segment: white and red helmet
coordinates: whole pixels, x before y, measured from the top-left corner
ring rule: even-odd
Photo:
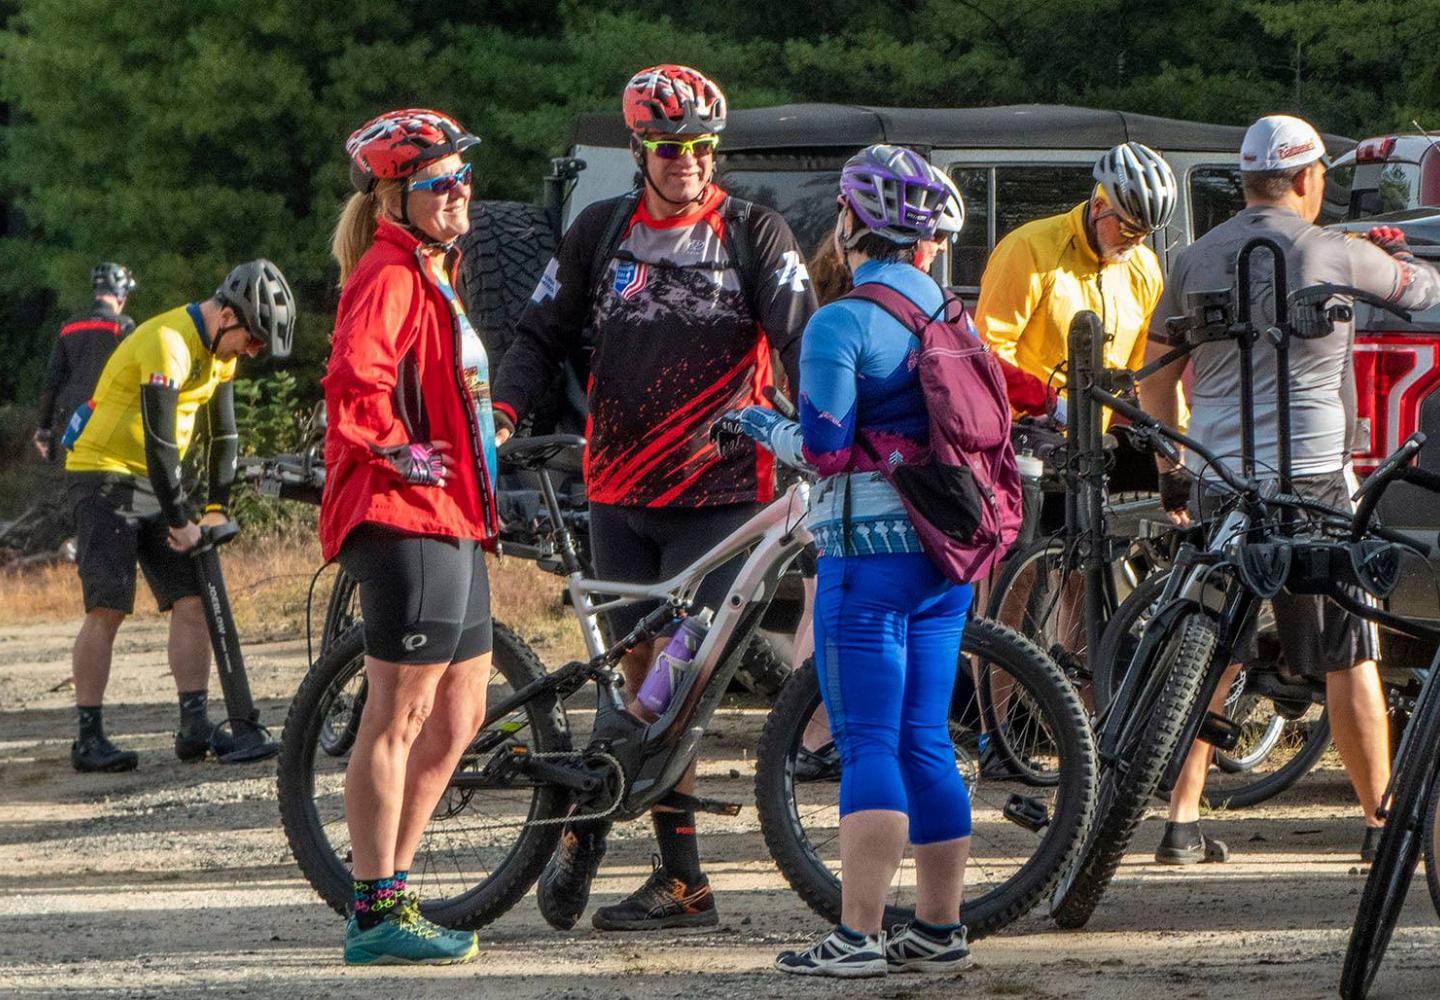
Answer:
[[[428,163],[454,153],[460,153],[480,143],[480,139],[467,131],[452,117],[430,109],[413,108],[388,112],[371,120],[351,134],[345,145],[350,158],[352,184],[363,193],[372,190],[377,180],[402,178],[417,172]]]
[[[727,108],[725,96],[718,86],[697,70],[682,65],[662,64],[642,70],[635,74],[626,86],[623,95],[623,112],[626,125],[634,133],[696,134],[718,133],[725,128]]]

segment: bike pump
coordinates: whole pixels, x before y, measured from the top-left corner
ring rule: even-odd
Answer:
[[[1100,319],[1093,311],[1083,310],[1074,315],[1068,333],[1068,355],[1075,367],[1067,376],[1068,397],[1072,401],[1069,456],[1077,454],[1103,456],[1074,471],[1083,487],[1078,491],[1067,490],[1065,500],[1068,523],[1088,525],[1079,545],[1081,564],[1087,583],[1083,592],[1083,602],[1087,649],[1098,650],[1101,632],[1100,623],[1105,616],[1101,601],[1102,589],[1110,584],[1105,569],[1111,553],[1101,551],[1105,544],[1094,528],[1104,523],[1104,511],[1106,474],[1102,435],[1101,405],[1091,392],[1102,387],[1095,384],[1103,365],[1104,334]],[[1075,517],[1084,503],[1083,520]]]
[[[237,748],[219,758],[228,764],[264,760],[278,753],[279,747],[259,721],[259,712],[255,705],[249,684],[238,634],[233,619],[217,548],[238,535],[239,525],[232,521],[222,525],[201,527],[201,540],[191,552],[202,591],[201,598],[228,718],[219,726],[229,726]]]

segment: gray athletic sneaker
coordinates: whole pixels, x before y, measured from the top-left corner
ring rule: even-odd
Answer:
[[[963,970],[972,964],[965,925],[933,933],[911,924],[906,924],[892,930],[884,947],[889,971],[893,973],[916,972],[942,973]]]
[[[884,976],[887,971],[885,936],[883,931],[875,936],[860,935],[837,926],[831,933],[803,952],[784,951],[776,958],[775,967],[780,971],[794,974],[854,978]]]

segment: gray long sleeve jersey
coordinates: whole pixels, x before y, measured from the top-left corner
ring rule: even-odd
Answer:
[[[1407,256],[1396,258],[1369,242],[1311,224],[1289,209],[1272,206],[1248,207],[1180,252],[1171,267],[1160,303],[1151,320],[1151,337],[1163,336],[1165,319],[1183,314],[1188,293],[1235,288],[1237,254],[1249,240],[1262,236],[1273,240],[1284,250],[1288,293],[1324,282],[1355,286],[1412,311],[1440,304],[1440,273],[1431,265]],[[1354,389],[1350,363],[1354,323],[1337,323],[1333,335],[1315,340],[1292,339],[1290,350],[1291,449],[1293,474],[1300,476],[1329,473],[1343,469],[1354,415]],[[1239,349],[1232,340],[1202,345],[1193,352],[1189,434],[1237,469],[1241,452]],[[1254,350],[1256,470],[1278,470],[1275,352],[1263,339]],[[1274,283],[1269,251],[1261,249],[1251,254],[1251,319],[1262,328],[1274,321]],[[1186,463],[1198,474],[1203,472],[1203,459],[1187,454]]]

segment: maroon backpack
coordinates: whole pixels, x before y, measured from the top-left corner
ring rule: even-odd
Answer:
[[[896,489],[930,559],[952,582],[963,583],[983,578],[1004,555],[1018,535],[1021,522],[1021,482],[1010,438],[1011,412],[1001,365],[978,336],[961,301],[947,294],[942,307],[932,316],[899,292],[878,282],[858,285],[846,297],[872,302],[913,331],[921,342],[917,370],[929,417],[930,445],[926,461],[901,464],[898,452],[882,460],[857,428],[856,441]]]

